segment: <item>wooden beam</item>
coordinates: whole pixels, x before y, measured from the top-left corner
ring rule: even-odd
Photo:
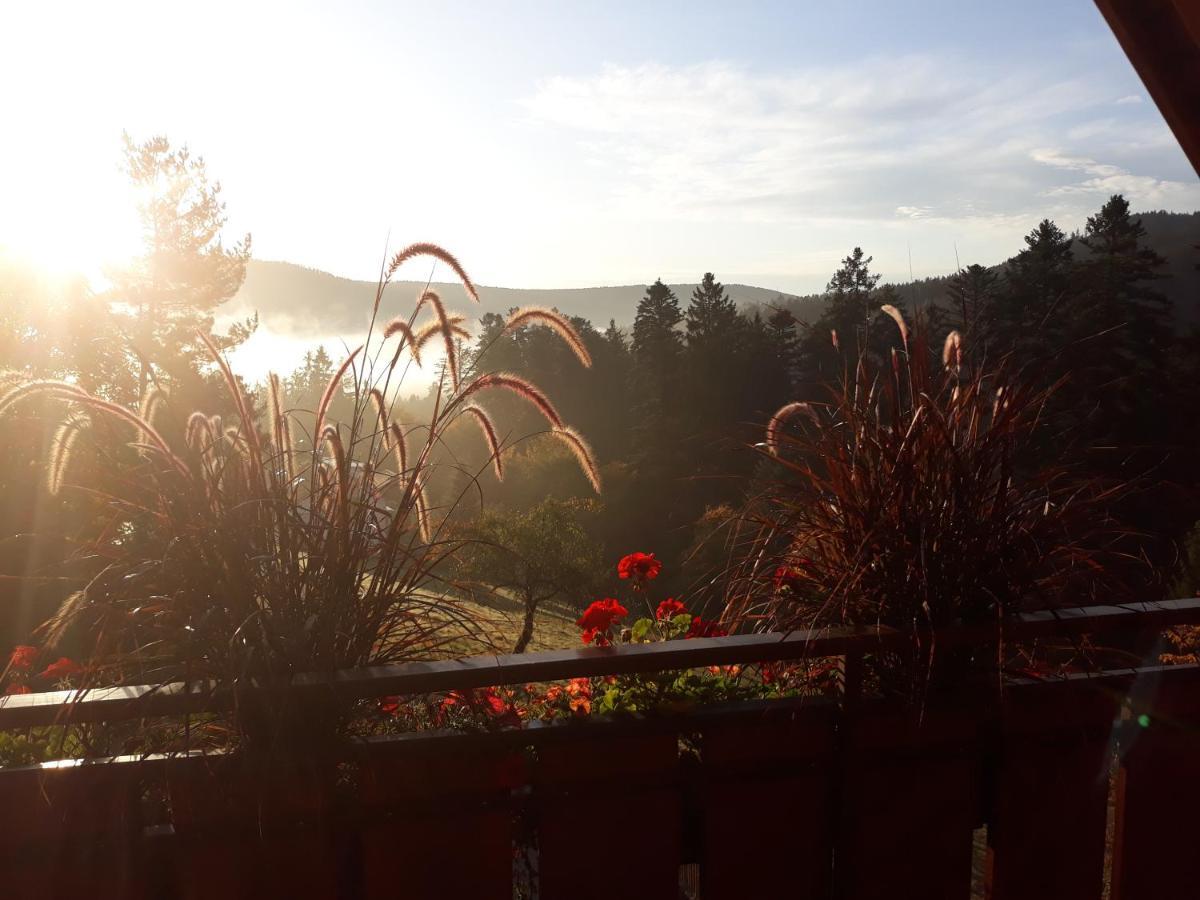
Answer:
[[[1193,0],[1095,0],[1098,7],[1195,169],[1200,175],[1200,4]]]

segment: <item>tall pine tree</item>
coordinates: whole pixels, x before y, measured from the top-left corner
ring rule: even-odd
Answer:
[[[708,353],[714,350],[722,343],[731,341],[742,322],[735,303],[726,293],[722,284],[716,281],[712,272],[705,273],[700,283],[693,291],[691,301],[686,312],[687,345],[702,353]]]
[[[210,182],[203,159],[192,156],[186,147],[173,150],[167,138],[159,136],[138,144],[125,134],[125,169],[140,198],[139,207],[145,252],[127,268],[110,273],[113,300],[134,310],[135,322],[132,336],[140,359],[142,388],[149,377],[147,364],[153,364],[177,379],[189,382],[207,356],[196,332],[212,335],[217,309],[234,295],[243,282],[250,251],[250,235],[228,248],[222,242],[221,232],[227,220],[219,183]],[[232,347],[247,339],[257,322],[253,321],[237,324],[227,334],[214,336],[222,347]]]
[[[1074,255],[1071,238],[1063,233],[1052,221],[1045,219],[1024,238],[1026,247],[1010,262],[1001,296],[995,308],[994,336],[997,349],[1001,352],[1013,351],[1022,362],[1038,360],[1044,365],[1060,356],[1069,339],[1068,326],[1074,286]]]

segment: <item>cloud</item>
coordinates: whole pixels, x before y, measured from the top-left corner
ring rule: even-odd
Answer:
[[[1054,78],[1034,69],[1000,76],[969,59],[924,55],[862,59],[851,65],[766,73],[723,61],[686,66],[607,66],[592,75],[548,78],[522,104],[533,123],[568,134],[588,149],[602,216],[684,217],[693,222],[734,220],[797,225],[822,220],[977,224],[1083,210],[1083,195],[1120,186],[1141,196],[1188,202],[1193,187],[1144,170],[1153,154],[1179,154],[1174,146],[1137,145],[1140,161],[1125,163],[1121,155],[1132,156],[1130,115],[1147,134],[1161,127],[1155,110],[1131,108],[1113,121],[1113,87],[1096,78]],[[1114,161],[1096,162],[1098,149]]]
[[[1139,95],[1127,95],[1121,97],[1114,101],[1116,105],[1135,105],[1144,103],[1143,98]]]
[[[1062,197],[1122,194],[1137,208],[1160,207],[1183,209],[1200,207],[1200,184],[1176,181],[1134,174],[1116,165],[1100,163],[1090,158],[1069,156],[1052,149],[1040,149],[1032,152],[1031,157],[1034,161],[1061,169],[1078,172],[1090,176],[1082,180],[1048,189],[1045,194],[1051,197]]]
[[[1123,173],[1120,168],[1112,165],[1101,164],[1087,157],[1076,157],[1068,156],[1055,149],[1034,149],[1029,156],[1036,162],[1060,168],[1083,172],[1099,177],[1109,177]]]

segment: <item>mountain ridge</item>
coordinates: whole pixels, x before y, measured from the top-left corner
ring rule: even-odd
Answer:
[[[263,326],[287,338],[318,340],[328,336],[362,334],[369,322],[377,282],[345,278],[299,263],[251,259],[248,264],[245,282],[222,313],[239,318],[258,312]],[[489,312],[505,314],[514,307],[530,305],[551,306],[568,315],[584,317],[601,330],[613,319],[622,327],[629,327],[648,283],[567,288],[529,289],[479,285],[480,303],[473,305],[458,282],[437,281],[428,284],[452,307],[475,318]],[[1173,301],[1181,328],[1200,324],[1200,221],[1200,213],[1137,212],[1147,232],[1145,243],[1168,259],[1157,287]],[[797,295],[752,285],[725,284],[726,292],[745,312],[764,311],[777,306],[785,307],[803,321],[814,321],[824,309],[823,294]],[[949,274],[891,284],[910,305],[936,302],[943,295]],[[397,281],[390,285],[379,314],[382,320],[407,309],[426,281]],[[684,307],[697,283],[675,283],[669,285]],[[1011,258],[988,268],[1002,271]]]
[[[311,333],[312,317],[320,315],[325,333],[357,332],[368,325],[377,283],[345,278],[297,263],[251,259],[247,265],[246,280],[224,312],[240,318],[258,311],[264,323],[277,332],[294,334]],[[472,304],[458,282],[433,281],[427,284],[454,308],[477,317],[487,312],[506,313],[512,308],[529,305],[551,306],[568,315],[585,317],[602,329],[611,318],[624,326],[631,324],[638,303],[649,283],[568,288],[525,289],[477,285],[481,303]],[[806,298],[752,285],[725,284],[726,292],[741,306],[766,306],[777,302],[802,303]],[[423,281],[395,281],[390,284],[380,311],[383,317],[402,311],[427,283]],[[679,283],[669,285],[684,306],[697,283]]]

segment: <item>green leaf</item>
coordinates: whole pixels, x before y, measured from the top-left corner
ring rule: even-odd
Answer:
[[[641,618],[636,621],[632,627],[631,637],[633,642],[648,642],[648,635],[654,625],[653,619],[645,618]]]

